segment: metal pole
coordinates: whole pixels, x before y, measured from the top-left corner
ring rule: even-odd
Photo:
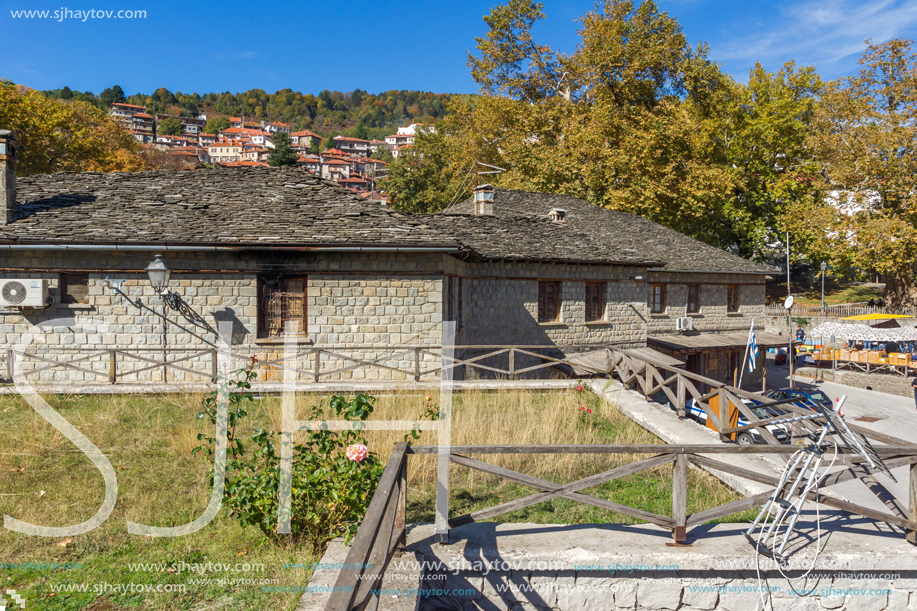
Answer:
[[[791,324],[791,308],[787,308],[787,321],[789,332],[789,350],[788,354],[789,374],[789,387],[794,389],[793,374],[794,358],[792,349],[793,345],[794,333]]]
[[[822,275],[821,298],[821,302],[822,316],[825,317],[825,301],[824,297],[825,283],[825,270],[826,269],[822,268]]]
[[[787,273],[787,296],[791,295],[790,270],[790,248],[789,233],[787,230],[786,235],[786,251]]]
[[[167,383],[167,346],[166,348],[168,323],[167,318],[167,308],[165,299],[161,293],[160,298],[162,303],[163,313],[162,343],[163,363],[163,383]]]

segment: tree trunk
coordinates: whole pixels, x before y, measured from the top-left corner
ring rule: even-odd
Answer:
[[[903,270],[897,270],[893,273],[887,274],[884,295],[884,299],[886,303],[886,307],[892,308],[913,307],[917,306],[917,281],[915,281],[915,272],[911,269],[905,269]]]

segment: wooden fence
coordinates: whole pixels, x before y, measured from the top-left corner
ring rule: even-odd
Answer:
[[[824,309],[820,306],[812,306],[794,305],[790,314],[794,317],[826,317],[839,318],[869,314],[903,314],[917,317],[917,308],[913,307],[899,308],[894,309],[885,307],[869,306],[865,303],[855,304],[826,305]],[[787,313],[782,304],[765,305],[763,316],[768,317],[785,317]]]
[[[780,485],[776,477],[739,467],[710,457],[719,454],[792,454],[800,449],[794,444],[780,444],[765,427],[783,416],[760,419],[741,400],[750,399],[764,407],[781,405],[782,411],[811,417],[815,412],[784,401],[774,401],[698,375],[653,363],[608,347],[615,375],[622,383],[651,396],[661,391],[669,398],[678,416],[685,416],[686,402],[694,399],[720,431],[721,437],[754,428],[766,441],[763,445],[718,444],[702,445],[552,445],[424,446],[396,445],[339,575],[325,611],[376,609],[379,601],[370,590],[379,588],[387,565],[405,544],[404,515],[407,465],[410,455],[437,455],[446,467],[437,469],[437,523],[454,527],[483,520],[557,498],[573,500],[670,529],[676,543],[685,543],[688,531],[708,521],[764,505]],[[808,500],[904,529],[907,541],[917,545],[917,444],[847,423],[850,430],[876,443],[875,452],[889,469],[910,465],[909,499],[896,500],[877,480],[858,452],[841,446],[835,464],[844,468],[828,475],[820,484],[821,490],[857,478],[889,508],[888,513],[820,494],[809,493]],[[532,454],[569,453],[634,454],[644,459],[566,484],[559,484],[487,463],[470,456],[519,453]],[[448,516],[449,464],[473,469],[536,489],[535,494],[460,516]],[[586,489],[643,471],[672,464],[672,514],[664,515],[584,494]],[[767,491],[691,514],[687,513],[687,467],[691,465],[729,474],[774,487]],[[710,399],[718,397],[718,406],[734,405],[750,421],[745,426],[724,426],[718,410],[710,407]],[[824,423],[817,419],[796,422],[802,433],[815,433]],[[436,533],[439,541],[448,541],[448,530]]]
[[[299,349],[292,355],[283,355],[283,346],[234,348],[230,356],[240,365],[254,356],[258,359],[255,370],[262,373],[265,379],[286,369],[292,369],[303,379],[318,383],[343,379],[357,371],[385,372],[389,380],[436,380],[445,369],[460,370],[463,375],[473,371],[493,377],[514,378],[523,377],[559,366],[566,367],[568,371],[578,366],[579,352],[608,349],[609,344],[593,345],[466,345],[454,347],[461,357],[443,357],[442,346],[367,345],[349,346],[316,346]],[[5,351],[5,378],[12,381],[14,359],[18,370],[30,376],[54,370],[78,372],[92,376],[95,382],[121,383],[143,381],[139,374],[164,369],[192,376],[189,381],[215,380],[217,373],[217,348],[212,348],[148,347],[102,348],[67,348],[40,346],[39,349],[23,350],[9,349]]]

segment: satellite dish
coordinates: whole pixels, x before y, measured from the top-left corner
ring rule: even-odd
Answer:
[[[784,304],[784,308],[788,310],[792,308],[794,302],[794,298],[792,296],[788,296],[785,301]]]

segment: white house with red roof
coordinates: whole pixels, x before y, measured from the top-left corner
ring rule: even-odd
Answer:
[[[292,127],[290,124],[281,122],[272,122],[263,126],[264,131],[271,133],[284,132],[289,133],[292,131]]]
[[[336,148],[346,153],[361,155],[366,155],[370,152],[369,145],[369,141],[363,139],[340,136],[334,136],[335,148]]]
[[[243,149],[243,144],[235,140],[221,138],[216,142],[207,146],[207,151],[212,161],[216,163],[241,161],[242,157]]]
[[[291,133],[291,142],[295,145],[311,147],[320,145],[323,138],[318,134],[306,129]]]

